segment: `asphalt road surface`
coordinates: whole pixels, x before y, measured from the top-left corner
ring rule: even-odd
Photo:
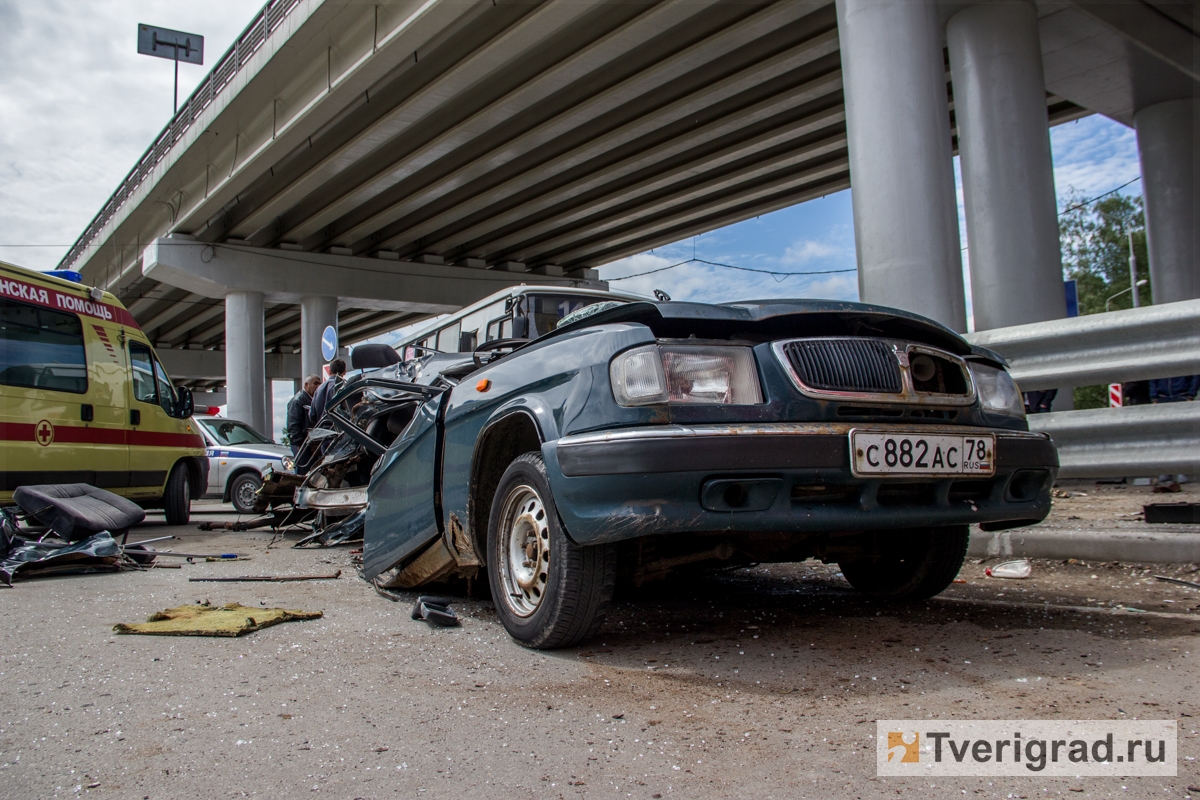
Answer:
[[[599,638],[575,649],[546,653],[525,650],[509,640],[487,600],[461,600],[462,628],[437,630],[409,618],[411,604],[384,600],[354,574],[348,547],[294,551],[259,533],[200,533],[193,524],[174,528],[149,520],[130,540],[177,533],[182,539],[158,545],[182,552],[243,552],[249,562],[184,564],[182,568],[34,580],[0,591],[0,797],[220,798],[225,797],[447,798],[598,797],[668,798],[1083,797],[1199,797],[1197,672],[1200,590],[1153,581],[1154,573],[1200,580],[1190,567],[1034,563],[1034,577],[1016,582],[983,577],[984,565],[969,563],[958,583],[937,600],[910,606],[880,606],[857,597],[834,568],[815,563],[751,568],[665,584],[620,597]],[[875,719],[927,717],[949,719],[1179,719],[1179,772],[1175,778],[883,778],[875,776]],[[241,638],[115,636],[113,623],[141,621],[156,610],[203,601],[324,611],[320,620],[282,624]],[[189,583],[189,577],[331,573],[339,568],[341,579],[306,583]]]

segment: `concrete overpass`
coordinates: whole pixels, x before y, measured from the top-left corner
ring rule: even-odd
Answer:
[[[369,5],[316,0],[275,0],[264,8],[97,215],[62,263],[121,296],[153,339],[168,349],[225,347],[231,413],[260,421],[262,351],[302,352],[305,372],[315,363],[315,335],[333,321],[349,343],[463,304],[511,282],[590,282],[599,264],[848,187],[853,176],[861,296],[928,314],[960,330],[966,325],[951,155],[962,149],[976,321],[989,328],[1064,315],[1047,125],[1098,112],[1137,127],[1142,152],[1155,288],[1166,300],[1197,296],[1196,193],[1196,5],[1190,1],[937,3],[931,0],[827,0],[634,2],[399,0]]]

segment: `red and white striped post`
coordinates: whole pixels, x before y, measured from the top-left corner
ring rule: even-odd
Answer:
[[[1108,385],[1108,391],[1110,407],[1123,407],[1123,397],[1122,384],[1118,383]]]

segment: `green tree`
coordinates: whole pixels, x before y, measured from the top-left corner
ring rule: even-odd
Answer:
[[[1060,241],[1065,278],[1076,280],[1080,315],[1103,313],[1107,310],[1132,308],[1132,291],[1113,297],[1131,286],[1129,264],[1130,232],[1137,266],[1137,279],[1149,279],[1143,204],[1142,197],[1117,194],[1088,203],[1072,189],[1068,194],[1060,220]],[[1079,409],[1105,407],[1108,403],[1107,386],[1075,387],[1074,394],[1075,407]],[[1141,306],[1151,304],[1151,285],[1138,288]]]

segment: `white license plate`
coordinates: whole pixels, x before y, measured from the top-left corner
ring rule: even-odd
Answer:
[[[991,475],[995,472],[995,437],[989,434],[952,435],[912,433],[878,432],[853,430],[849,433],[853,475],[859,476],[892,475]]]

